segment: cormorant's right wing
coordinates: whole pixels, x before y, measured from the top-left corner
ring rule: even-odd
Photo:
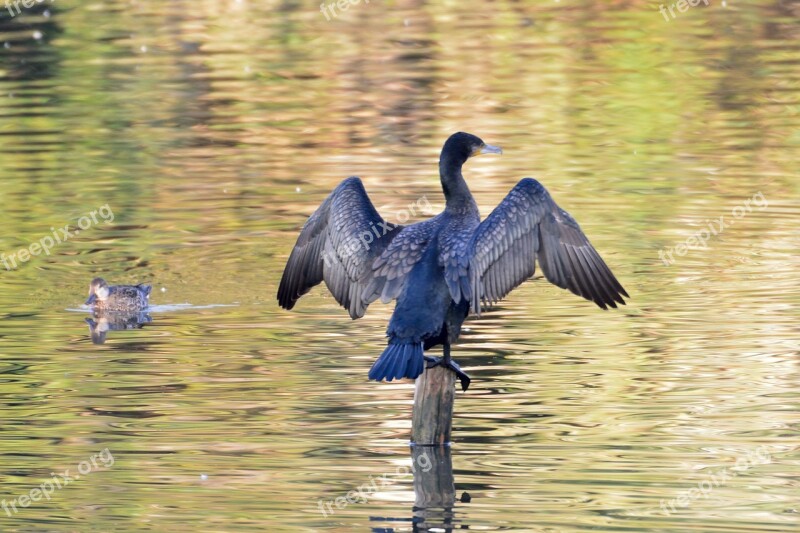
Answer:
[[[533,275],[537,260],[549,282],[595,303],[603,309],[626,303],[622,297],[628,295],[572,217],[554,202],[545,188],[537,180],[526,178],[518,183],[476,230],[471,241],[469,270],[473,312],[479,315],[481,302],[496,302]]]

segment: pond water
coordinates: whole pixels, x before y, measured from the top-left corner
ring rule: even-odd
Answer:
[[[713,1],[666,16],[644,1],[442,2],[364,2],[325,16],[315,1],[56,1],[0,14],[0,206],[2,217],[0,285],[0,530],[5,531],[600,531],[790,532],[800,530],[800,312],[800,179],[800,108],[799,3],[786,0]],[[274,300],[283,266],[302,224],[340,180],[360,175],[377,208],[390,220],[424,196],[436,213],[444,206],[437,171],[438,151],[448,135],[461,129],[505,149],[502,157],[471,159],[464,172],[485,216],[521,177],[536,176],[577,220],[630,294],[629,306],[606,312],[540,279],[525,284],[479,319],[470,320],[453,356],[474,378],[469,392],[457,394],[451,459],[456,502],[452,509],[417,509],[408,443],[413,383],[368,383],[367,370],[382,349],[391,306],[375,303],[365,318],[353,322],[323,288],[314,289],[289,313]],[[116,283],[152,283],[150,320],[128,328],[107,328],[102,343],[94,342],[82,304],[94,275]],[[361,486],[363,498],[337,507],[335,501]]]

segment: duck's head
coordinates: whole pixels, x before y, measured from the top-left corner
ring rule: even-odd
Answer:
[[[109,287],[106,281],[102,278],[93,278],[90,284],[89,291],[89,297],[86,302],[86,305],[92,305],[98,300],[102,302],[108,298],[109,294]]]
[[[440,166],[442,163],[459,167],[470,158],[482,154],[502,154],[502,149],[496,146],[486,144],[483,140],[476,136],[468,133],[459,132],[450,136],[443,146],[440,158]]]

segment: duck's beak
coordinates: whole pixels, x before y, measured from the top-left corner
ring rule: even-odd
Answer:
[[[85,305],[91,305],[95,302],[97,298],[95,294],[91,294],[87,300],[86,299]]]
[[[503,152],[501,148],[496,146],[490,145],[486,145],[486,144],[480,149],[479,153],[482,154],[502,154]]]

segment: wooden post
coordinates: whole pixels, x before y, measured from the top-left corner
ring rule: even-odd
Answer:
[[[416,379],[412,423],[412,443],[416,446],[424,446],[449,445],[451,436],[456,375],[452,370],[439,366],[431,368],[426,368],[421,376]]]

